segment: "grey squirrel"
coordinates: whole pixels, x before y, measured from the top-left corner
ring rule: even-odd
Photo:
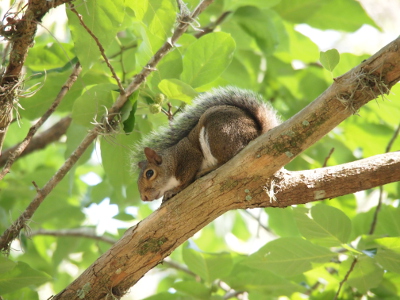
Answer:
[[[252,140],[281,123],[274,109],[263,101],[261,96],[251,91],[230,87],[216,89],[200,95],[193,101],[193,105],[187,107],[172,122],[169,127],[153,133],[138,145],[137,152],[134,157],[140,170],[138,181],[139,192],[143,201],[151,201],[163,197],[164,202],[185,188],[196,179],[217,168],[228,161],[246,146]]]

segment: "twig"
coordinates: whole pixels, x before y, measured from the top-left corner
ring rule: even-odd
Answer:
[[[217,20],[206,27],[202,28],[202,31],[201,31],[196,34],[195,35],[196,38],[200,38],[205,35],[209,33],[214,31],[216,27],[220,24],[226,19],[228,15],[232,13],[231,11],[227,11],[223,13],[222,13],[220,17]]]
[[[343,280],[340,282],[339,287],[333,299],[334,300],[336,300],[338,297],[343,285],[347,280],[352,271],[353,271],[356,264],[358,260],[356,259],[358,258],[354,258],[354,259],[350,267]]]
[[[74,13],[75,13],[79,20],[81,24],[93,39],[97,45],[100,51],[101,55],[105,61],[118,85],[121,94],[125,94],[125,89],[124,89],[120,80],[105,53],[105,51],[102,45],[98,39],[92,31],[88,28],[83,20],[82,15],[79,14],[76,10],[73,4],[70,4],[70,10]]]
[[[394,142],[398,136],[400,132],[400,123],[398,127],[399,128],[397,128],[388,144],[385,150],[387,154],[389,152],[390,152]]]
[[[184,266],[173,261],[169,258],[168,257],[163,260],[162,264],[174,269],[181,271],[193,277],[198,278],[199,276],[194,273]]]
[[[333,147],[328,154],[328,155],[325,159],[322,167],[326,167],[327,165],[327,163],[333,152],[334,152],[335,148]]]
[[[102,123],[92,128],[80,144],[60,168],[38,193],[25,210],[18,218],[3,234],[0,238],[0,250],[7,253],[12,240],[18,236],[20,231],[24,228],[26,221],[30,219],[42,202],[52,190],[64,177],[75,164],[85,151],[101,132]],[[109,111],[108,119],[111,121],[124,105],[130,95],[137,90],[146,77],[154,70],[157,64],[168,52],[194,19],[209,5],[215,0],[203,0],[196,8],[191,15],[184,18],[180,17],[179,23],[170,40],[166,42],[156,53],[138,75],[136,75],[132,83],[126,89],[124,94],[121,93]]]
[[[47,130],[35,135],[30,142],[23,152],[21,153],[19,157],[25,156],[37,150],[45,148],[49,144],[60,139],[61,136],[65,134],[72,120],[70,116],[63,118]],[[15,152],[19,145],[19,144],[5,150],[0,157],[0,167],[4,166],[9,157]],[[14,159],[17,160],[17,158]]]
[[[127,46],[120,46],[120,51],[117,52],[107,57],[109,58],[107,59],[111,59],[116,57],[122,54],[123,54],[124,51],[127,50],[134,48],[136,48],[138,46],[137,42],[136,42],[132,44]]]
[[[243,210],[244,214],[245,213],[249,216],[256,221],[257,221],[258,225],[259,225],[258,228],[262,228],[267,232],[271,234],[273,234],[271,230],[260,222],[260,218],[255,216],[247,210]]]
[[[40,235],[54,236],[63,237],[79,237],[88,238],[101,241],[112,245],[113,244],[117,241],[117,239],[110,237],[97,235],[94,228],[87,227],[84,227],[80,228],[71,229],[51,230],[47,230],[43,229],[33,230],[30,232],[29,237]]]
[[[382,205],[383,195],[383,188],[381,185],[379,188],[379,194],[378,203],[374,212],[373,221],[372,221],[370,229],[369,234],[373,234],[376,228],[377,221],[378,215],[380,211]],[[394,142],[398,136],[400,131],[400,123],[398,127],[395,131],[385,150],[386,151],[385,153],[389,153]]]
[[[75,82],[80,73],[82,69],[78,61],[71,74],[64,85],[62,87],[59,93],[54,101],[48,110],[44,114],[30,129],[27,135],[23,141],[19,145],[10,155],[3,169],[0,173],[0,180],[4,178],[4,177],[9,171],[11,167],[14,162],[21,154],[26,148],[31,141],[33,137],[41,126],[50,116],[55,110],[63,99],[65,95]]]

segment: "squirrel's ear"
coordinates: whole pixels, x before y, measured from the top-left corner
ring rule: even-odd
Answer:
[[[150,163],[153,163],[159,165],[162,163],[162,157],[159,155],[152,149],[148,147],[145,147],[144,150],[145,155],[147,159]]]

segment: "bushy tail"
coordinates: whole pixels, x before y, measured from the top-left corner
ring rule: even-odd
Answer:
[[[149,147],[159,151],[170,147],[176,144],[182,139],[188,135],[191,130],[195,127],[203,113],[212,106],[228,105],[235,106],[249,113],[249,115],[254,116],[255,121],[259,124],[260,130],[263,134],[280,123],[280,122],[274,109],[262,99],[262,97],[254,92],[233,87],[214,88],[211,92],[204,93],[195,98],[192,105],[186,107],[173,121],[169,127],[165,127],[160,130],[152,133],[137,145],[137,150],[134,156],[141,160],[141,153],[144,147]]]

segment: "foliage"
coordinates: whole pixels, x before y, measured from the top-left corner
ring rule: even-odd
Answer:
[[[4,299],[38,299],[37,289],[46,281],[56,293],[66,286],[110,246],[107,242],[81,237],[35,235],[37,229],[66,230],[99,225],[89,219],[89,212],[104,207],[100,212],[115,207],[106,205],[107,201],[118,207],[118,213],[112,217],[124,229],[149,215],[159,205],[141,203],[130,165],[129,155],[133,144],[152,130],[169,121],[161,111],[168,111],[168,103],[172,104],[173,112],[191,101],[195,95],[218,86],[232,85],[260,92],[287,119],[308,104],[331,84],[333,79],[360,63],[366,57],[347,53],[338,54],[336,50],[321,52],[309,38],[296,31],[296,24],[305,23],[315,28],[353,32],[365,24],[377,26],[355,0],[316,1],[312,0],[216,0],[197,20],[201,27],[217,25],[215,31],[203,35],[196,24],[180,38],[176,47],[162,59],[157,68],[123,108],[119,133],[102,136],[43,202],[8,258],[0,258],[0,293]],[[377,190],[365,191],[356,196],[350,195],[313,205],[275,209],[270,208],[248,213],[261,216],[257,222],[243,211],[229,212],[206,227],[171,255],[172,261],[187,267],[182,271],[167,263],[159,269],[165,270],[151,299],[222,299],[232,289],[240,293],[248,293],[249,299],[274,299],[278,297],[325,299],[334,297],[343,279],[340,299],[351,299],[367,295],[372,299],[400,299],[400,183],[394,183]],[[64,138],[17,161],[8,175],[0,183],[0,232],[4,231],[26,207],[36,194],[32,181],[39,187],[43,186],[72,152],[95,123],[100,122],[118,95],[118,87],[103,59],[97,45],[67,6],[66,11],[68,22],[65,26],[68,38],[59,44],[49,32],[38,35],[26,61],[25,89],[40,85],[33,97],[20,98],[19,121],[12,124],[7,135],[5,148],[13,146],[25,137],[32,121],[42,116],[49,107],[71,72],[72,66],[78,59],[83,67],[81,75],[65,97],[50,121],[55,122],[67,115],[72,115],[72,122]],[[76,8],[99,41],[125,87],[171,35],[178,9],[175,0],[116,1],[75,1]],[[331,149],[335,148],[327,163],[331,166],[385,152],[399,121],[400,110],[399,87],[395,86],[389,100],[371,103],[301,155],[286,167],[291,170],[311,169],[322,166]],[[97,227],[98,234],[117,239],[124,231],[116,231],[114,222]],[[379,197],[384,200],[377,217],[376,229],[370,233]],[[199,1],[185,1],[189,9],[193,9]],[[396,140],[390,147],[394,150],[400,149],[400,141]],[[294,62],[301,62],[301,68],[294,68]],[[219,24],[212,24],[225,13]],[[30,230],[34,235],[31,239],[26,237]]]

